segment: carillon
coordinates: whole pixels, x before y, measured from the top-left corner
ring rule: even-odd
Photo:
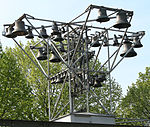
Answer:
[[[78,114],[79,111],[85,111],[79,115],[85,114],[89,116],[83,121],[91,124],[96,121],[96,124],[104,124],[102,119],[108,118],[107,124],[115,124],[115,119],[113,115],[113,89],[111,75],[114,70],[123,60],[137,56],[136,49],[144,46],[141,41],[145,34],[145,31],[129,31],[128,27],[131,27],[131,21],[133,17],[133,11],[130,11],[122,9],[93,5],[89,5],[85,11],[72,19],[72,20],[67,22],[45,19],[34,17],[28,14],[24,14],[11,24],[4,24],[4,30],[2,34],[4,37],[11,38],[20,48],[34,64],[39,69],[39,73],[42,73],[47,81],[47,92],[48,98],[46,99],[48,102],[49,120],[52,121],[59,120],[58,118],[66,120],[65,116],[61,117],[61,115],[67,115],[67,121],[70,115]],[[29,46],[30,51],[23,48],[19,41],[23,36],[27,39],[31,39],[32,45]],[[97,105],[95,109],[100,112],[102,112],[108,115],[94,115],[92,106]],[[107,100],[101,99],[105,93],[105,90],[108,95]],[[104,103],[102,102],[110,102],[109,106]],[[83,100],[80,104],[78,100]],[[137,51],[139,55],[141,51]],[[135,66],[133,62],[131,66]],[[94,13],[98,11],[98,14]],[[80,109],[84,107],[84,110]],[[92,113],[92,117],[88,117],[91,115]],[[85,117],[85,115],[81,118]]]

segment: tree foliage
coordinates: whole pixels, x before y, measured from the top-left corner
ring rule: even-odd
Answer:
[[[3,52],[3,56],[0,62],[0,85],[1,83],[0,91],[2,91],[0,94],[0,118],[20,119],[41,120],[48,120],[48,86],[47,79],[23,52],[20,48],[16,46],[15,48],[8,48]],[[98,100],[100,100],[109,111],[110,109],[110,87],[108,79],[103,85],[103,87],[94,89],[92,88],[95,93],[101,97],[96,99],[91,96],[90,98],[91,102],[90,108],[93,112],[98,113],[103,113],[105,112],[101,106],[99,106]],[[122,91],[119,84],[113,79],[111,80],[112,86],[112,107],[115,114],[116,109],[121,98]],[[55,107],[55,103],[59,95],[62,85],[58,84],[56,85],[51,85],[51,92],[50,97],[52,98],[50,104],[51,102],[51,110],[53,111]],[[68,90],[69,88],[67,83],[62,91],[62,95],[60,99],[61,100],[56,109],[57,113],[60,111],[63,106],[67,103],[69,99],[68,94]],[[65,67],[60,63],[50,63],[50,70],[51,76],[55,74]],[[27,45],[20,44],[31,57],[32,55],[30,51],[30,45],[36,44],[37,42],[32,41],[27,43]],[[40,62],[43,68],[47,72],[47,60]],[[83,100],[81,95],[81,99],[74,100],[82,104],[82,105],[79,109],[86,105]],[[60,115],[62,115],[70,110],[68,106]],[[95,67],[96,68],[100,67],[100,63],[98,61]],[[36,56],[37,54],[36,50],[35,52]]]
[[[12,49],[10,48],[5,50],[7,51],[6,52],[2,52],[2,57],[0,60],[0,118],[15,119],[32,119],[32,115],[31,117],[32,111],[31,109],[32,105],[32,101],[33,97],[31,92],[32,90],[30,86],[27,82],[25,78],[24,73],[20,70],[22,70],[21,66],[18,62],[16,58],[12,53]]]
[[[132,83],[132,84],[128,89],[127,95],[124,97],[120,106],[120,109],[118,111],[121,116],[125,118],[131,118],[146,119],[150,119],[150,67],[146,67],[146,69],[145,73],[139,73],[139,77],[136,82],[137,83]]]

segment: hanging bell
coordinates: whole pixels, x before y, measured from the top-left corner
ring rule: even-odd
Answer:
[[[59,29],[58,31],[58,27],[56,23],[57,22],[53,22],[52,27],[52,31],[51,35],[56,35],[60,34]]]
[[[113,42],[113,46],[119,46],[120,44],[119,42],[118,44],[118,40],[116,35],[114,34]]]
[[[61,33],[60,33],[55,36],[57,37],[53,39],[54,41],[59,42],[63,41],[64,40],[61,35]]]
[[[15,23],[15,28],[13,32],[14,35],[19,36],[23,36],[28,34],[27,30],[26,32],[24,21],[18,20],[16,20]]]
[[[95,51],[89,51],[88,54],[88,60],[92,59],[94,57],[95,53]]]
[[[142,45],[140,40],[138,36],[134,37],[133,38],[133,47],[136,48],[140,48],[144,46]]]
[[[46,60],[47,58],[47,52],[45,47],[41,47],[38,52],[37,59],[40,60]]]
[[[61,60],[53,51],[50,59],[50,62],[61,62]]]
[[[90,41],[89,37],[85,37],[84,39],[83,37],[83,42],[86,44],[91,44],[91,39]]]
[[[15,38],[17,36],[15,35],[14,35],[12,31],[15,29],[12,27],[8,27],[7,29],[6,27],[6,32],[5,36],[8,38]]]
[[[126,12],[122,11],[118,12],[116,16],[117,20],[116,24],[113,26],[113,27],[121,29],[122,28],[127,28],[131,26],[131,24],[127,21],[127,17]]]
[[[28,27],[28,33],[25,37],[28,39],[33,39],[34,38],[31,27]]]
[[[99,76],[98,74],[98,78],[99,82],[102,82],[106,80],[106,75],[104,74],[100,74]]]
[[[97,36],[93,36],[92,39],[92,43],[90,44],[92,48],[93,47],[98,47],[102,44],[100,44]]]
[[[103,45],[104,47],[109,46],[109,42],[106,36],[104,36],[103,41]]]
[[[95,77],[93,87],[102,87],[102,85],[98,77]]]
[[[132,43],[129,41],[128,40],[125,40],[125,42],[123,43],[123,52],[119,55],[122,57],[126,54],[126,56],[125,57],[133,57],[136,56],[137,54],[134,50],[133,48],[128,52],[129,49],[132,47]],[[128,53],[127,52],[128,52]],[[127,54],[126,53],[127,53]]]
[[[42,38],[48,38],[50,36],[48,36],[45,28],[43,27],[45,26],[41,26],[40,35],[37,37]]]
[[[99,14],[98,18],[95,20],[98,22],[106,22],[110,20],[110,19],[107,15],[106,9],[102,7],[101,7],[98,12]]]

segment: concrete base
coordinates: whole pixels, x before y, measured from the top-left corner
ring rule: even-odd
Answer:
[[[110,115],[99,114],[93,113],[89,113],[84,112],[80,113],[74,113],[60,118],[54,121],[55,122],[65,122],[80,123],[88,123],[103,124],[113,124],[113,125],[115,124],[115,120],[114,116]]]

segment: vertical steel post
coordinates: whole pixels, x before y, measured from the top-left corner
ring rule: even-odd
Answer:
[[[111,80],[111,76],[109,72],[108,74],[109,81],[110,91],[110,112],[112,115],[112,87]],[[111,70],[110,65],[110,53],[109,44],[107,50],[108,48],[108,67],[109,71],[110,72],[110,68]],[[107,40],[109,41],[108,38],[109,40],[108,30],[106,34],[107,36]],[[108,42],[108,43],[109,43],[110,42]]]
[[[90,90],[89,81],[89,67],[88,54],[88,44],[87,39],[88,41],[87,29],[85,33],[86,33],[86,44],[84,45],[86,45],[85,49],[86,55],[86,63],[87,69],[86,74],[86,78],[87,92],[87,112],[90,112],[89,105],[89,94]]]
[[[70,109],[70,113],[74,112],[73,111],[73,99],[71,85],[71,74],[69,69],[68,73],[68,77],[69,81],[68,79],[69,83],[69,95]],[[68,48],[68,52],[70,52],[70,46],[69,33],[69,25],[67,25],[67,38]],[[68,66],[70,63],[70,53],[68,53]]]
[[[49,117],[49,121],[51,121],[51,107],[50,104],[51,106],[50,100],[51,102],[50,98],[51,86],[50,88],[51,85],[50,80],[49,76],[50,78],[50,69],[49,56],[50,58],[49,49],[49,45],[47,45],[47,59],[48,73],[48,80],[47,78],[48,84],[48,105]]]

